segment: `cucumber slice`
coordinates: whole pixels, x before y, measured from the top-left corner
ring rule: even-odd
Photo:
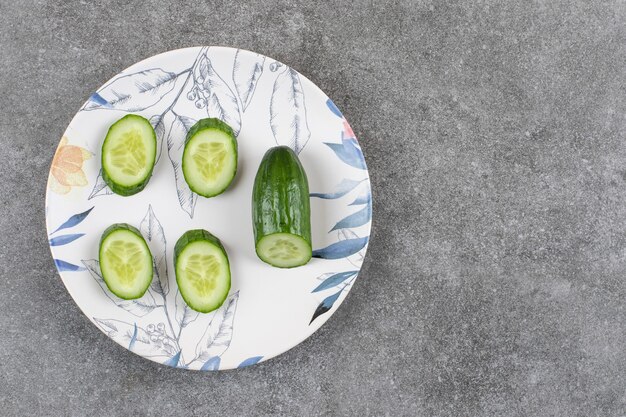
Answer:
[[[256,250],[259,257],[265,262],[273,266],[284,268],[289,268],[306,264],[310,260],[312,252],[310,244],[303,238],[297,235],[286,233],[277,233],[265,236],[259,240],[256,246]]]
[[[305,265],[312,257],[309,190],[306,174],[297,156],[289,147],[281,146],[271,149],[266,153],[259,167],[254,184],[252,200],[252,211],[256,253],[261,260],[273,266],[284,268],[289,268]]]
[[[105,230],[100,240],[99,259],[102,276],[109,290],[118,297],[129,300],[142,297],[150,285],[153,278],[153,258],[147,245],[139,230],[127,224],[120,223],[112,225]]]
[[[144,189],[150,178],[154,167],[156,156],[156,133],[148,120],[138,115],[130,114],[115,122],[109,129],[102,147],[102,175],[103,179],[114,193],[124,196],[129,196],[137,193]]]
[[[177,283],[181,296],[190,308],[201,313],[208,313],[220,307],[227,297],[231,284],[231,275],[228,257],[219,239],[205,230],[199,229],[188,231],[181,236],[175,245],[174,254],[174,263]]]
[[[187,135],[182,161],[182,168],[185,180],[192,191],[205,197],[212,197],[220,194],[225,191],[234,178],[237,168],[237,159],[238,155],[237,144],[233,130],[227,124],[216,118],[208,118],[199,120],[190,130]]]

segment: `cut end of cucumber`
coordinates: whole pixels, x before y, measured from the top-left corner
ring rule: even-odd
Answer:
[[[230,268],[227,256],[218,240],[205,231],[199,230],[188,232],[180,238],[175,249],[175,265],[177,282],[181,295],[189,307],[198,312],[207,313],[219,308],[226,298],[230,289]]]
[[[312,258],[312,249],[308,242],[300,236],[288,233],[276,233],[262,237],[257,243],[256,248],[257,254],[261,260],[273,266],[283,268],[290,268],[305,265]]]
[[[104,233],[100,245],[100,251],[99,255],[101,272],[106,285],[112,293],[123,299],[133,299],[140,298],[148,288],[153,278],[153,268],[152,255],[145,241],[138,231],[130,226],[123,224],[116,224],[107,229]]]
[[[233,131],[228,125],[218,119],[210,118],[200,120],[189,131],[183,155],[182,169],[185,179],[191,190],[200,195],[207,197],[212,197],[222,193],[231,183],[236,173],[237,167],[237,146]]]
[[[102,156],[103,178],[114,192],[123,195],[131,195],[142,190],[148,182],[154,166],[156,155],[156,136],[153,128],[148,120],[138,115],[127,115],[112,125],[108,132],[102,148]]]

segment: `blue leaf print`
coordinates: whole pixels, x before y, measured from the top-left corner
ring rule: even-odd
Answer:
[[[336,115],[341,118],[343,118],[343,116],[341,112],[330,98],[328,98],[326,102],[327,107]]]
[[[335,187],[335,191],[331,193],[311,193],[309,197],[316,197],[324,199],[336,199],[341,197],[345,195],[351,191],[362,182],[365,180],[356,180],[344,179]]]
[[[313,257],[328,259],[339,259],[347,257],[356,253],[362,249],[368,243],[368,237],[348,239],[330,245],[324,248],[313,251]]]
[[[317,287],[311,293],[322,291],[333,287],[345,281],[345,280],[354,276],[359,272],[355,270],[356,271],[349,271],[337,273],[331,276],[326,279]]]
[[[134,329],[133,334],[130,340],[128,349],[132,351],[133,348],[137,339],[138,331],[137,325],[135,321],[134,325]]]
[[[58,236],[49,240],[49,245],[52,246],[61,246],[70,243],[79,238],[85,235],[81,233],[82,234],[74,234],[64,235]]]
[[[71,271],[73,272],[80,271],[84,271],[85,269],[84,267],[78,266],[62,260],[58,259],[54,259],[55,264],[59,272]]]
[[[366,169],[364,158],[361,151],[358,147],[356,140],[352,138],[343,139],[341,144],[332,143],[328,143],[324,142],[324,144],[331,148],[340,159],[344,162],[356,168],[364,170]]]
[[[221,361],[220,356],[216,356],[212,357],[204,363],[200,370],[205,371],[210,371],[219,370],[220,362]]]
[[[53,232],[50,234],[53,234],[63,229],[70,228],[77,225],[83,221],[89,214],[92,210],[93,210],[94,206],[86,211],[72,216],[65,222],[60,226]]]
[[[362,193],[351,203],[349,205],[353,206],[356,205],[369,204],[371,201],[371,194],[370,187],[366,187],[368,188]]]
[[[316,318],[325,313],[329,311],[333,306],[336,301],[339,297],[343,290],[343,287],[342,289],[324,299],[318,306],[315,311],[309,324],[311,324]]]
[[[256,357],[252,357],[245,360],[238,365],[238,368],[242,368],[250,366],[258,363],[263,357],[264,356],[254,356]]]
[[[362,209],[346,217],[338,222],[331,230],[332,231],[347,228],[359,227],[369,222],[371,218],[371,205],[369,204]]]
[[[110,107],[110,106],[107,100],[103,98],[98,92],[94,93],[90,96],[88,101],[94,104],[91,105],[101,106],[104,107]]]
[[[167,365],[173,367],[177,367],[178,365],[181,354],[181,351],[178,351],[174,356],[162,363],[165,365]]]

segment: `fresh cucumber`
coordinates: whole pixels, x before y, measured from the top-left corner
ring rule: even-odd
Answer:
[[[261,260],[273,266],[284,268],[296,267],[306,264],[312,256],[310,214],[309,188],[306,174],[297,156],[288,146],[278,146],[267,151],[259,167],[254,183],[252,199],[252,213],[256,252]]]
[[[182,160],[182,170],[186,181],[192,191],[205,197],[212,197],[223,193],[233,180],[237,170],[237,161],[238,155],[237,142],[233,131],[229,125],[216,118],[208,118],[200,120],[192,126],[187,135]]]
[[[99,257],[101,273],[105,283],[111,292],[120,298],[129,300],[142,297],[150,285],[153,278],[153,258],[147,245],[139,230],[127,224],[119,223],[108,227],[104,232],[100,241]]]
[[[220,307],[225,300],[230,289],[231,281],[230,265],[227,254],[219,239],[204,229],[189,230],[181,236],[174,247],[174,261],[177,284],[182,298],[191,309],[203,313],[208,313]]]
[[[156,134],[150,122],[142,116],[131,114],[120,119],[110,127],[102,146],[102,178],[114,193],[124,196],[129,196],[137,193],[144,189],[151,177],[155,162],[157,149]]]

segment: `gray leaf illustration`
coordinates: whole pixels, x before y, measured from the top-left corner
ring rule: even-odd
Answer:
[[[192,218],[197,200],[197,194],[193,193],[185,181],[182,169],[182,158],[187,131],[195,124],[195,120],[178,115],[171,110],[163,115],[163,122],[167,132],[165,136],[167,139],[168,154],[173,167],[177,190],[178,197],[181,208]]]
[[[105,182],[102,177],[102,168],[99,173],[94,186],[88,198],[88,200],[98,196],[105,195],[109,195],[114,194]]]
[[[303,89],[298,72],[287,66],[278,76],[275,81],[270,103],[270,125],[277,144],[291,147],[296,153],[300,153],[302,149],[306,146],[310,136],[310,131],[308,125]]]
[[[176,308],[175,313],[175,317],[181,328],[186,327],[190,323],[196,320],[200,313],[190,308],[185,302],[181,295],[179,290],[177,289],[175,300],[175,304]]]
[[[83,108],[83,110],[106,109],[112,109],[133,112],[141,111],[154,105],[157,103],[174,88],[176,82],[177,74],[171,72],[167,72],[159,68],[155,68],[127,75],[124,75],[113,80],[93,95]]]
[[[155,215],[151,205],[150,204],[148,210],[140,225],[140,231],[149,244],[153,256],[154,276],[151,287],[154,291],[164,296],[168,294],[169,290],[169,283],[167,267],[166,246],[166,240],[162,226]]]
[[[198,64],[194,71],[195,82],[199,87],[206,101],[207,111],[208,117],[213,117],[218,118],[227,123],[233,130],[236,136],[239,132],[241,127],[241,116],[237,100],[232,90],[214,69],[208,56],[205,55],[199,59]]]
[[[214,314],[212,319],[196,347],[196,357],[193,361],[197,360],[203,363],[212,357],[219,356],[224,353],[229,346],[233,335],[233,323],[239,295],[238,291],[227,299],[224,303]]]
[[[157,143],[157,153],[155,161],[155,165],[157,164],[160,158],[162,152],[163,142],[163,138],[165,135],[165,128],[163,123],[163,119],[162,115],[153,115],[149,120],[155,131]]]
[[[259,79],[263,72],[265,57],[258,54],[253,54],[257,56],[254,60],[249,58],[249,53],[245,53],[238,49],[235,55],[233,66],[233,79],[237,93],[243,106],[243,111],[245,111],[253,96]]]
[[[116,296],[109,291],[102,277],[99,261],[93,259],[89,260],[82,260],[83,265],[84,265],[109,299],[119,307],[138,317],[142,317],[154,310],[159,305],[157,305],[151,292],[147,291],[142,298],[132,300],[124,300]]]
[[[154,358],[169,358],[177,352],[177,343],[167,335],[154,332],[150,333],[135,323],[131,324],[123,321],[111,319],[101,319],[94,317],[96,324],[111,338],[121,345],[138,354],[144,357]]]

